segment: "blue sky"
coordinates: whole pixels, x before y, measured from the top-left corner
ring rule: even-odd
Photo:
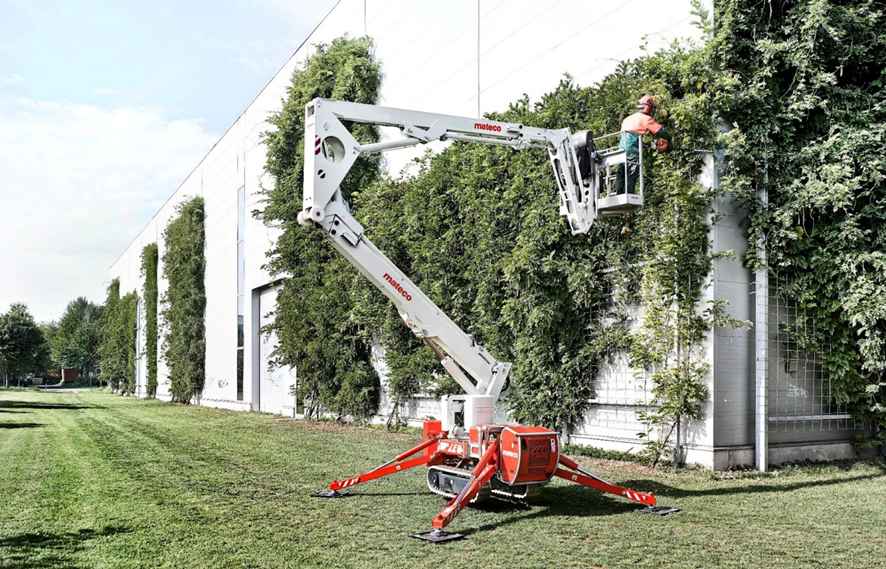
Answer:
[[[11,302],[25,302],[37,320],[59,319],[67,303],[80,295],[102,303],[108,279],[108,267],[333,5],[335,0],[112,1],[106,0],[0,0],[0,181],[0,262],[4,276],[0,281],[0,312],[5,312]]]
[[[99,106],[158,106],[167,110],[171,118],[203,118],[208,131],[222,133],[264,84],[298,46],[334,2],[330,0],[314,2],[263,2],[259,0],[177,1],[40,0],[36,1],[3,0],[0,4],[0,21],[4,22],[0,51],[0,75],[6,79],[5,94],[26,96],[41,100],[64,100]]]

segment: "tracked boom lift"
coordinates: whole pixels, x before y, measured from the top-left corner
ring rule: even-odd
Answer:
[[[565,216],[573,234],[585,234],[598,215],[624,215],[642,206],[642,182],[639,194],[615,194],[609,186],[616,166],[625,160],[625,152],[614,146],[596,152],[596,159],[586,160],[597,143],[586,131],[573,135],[569,129],[539,129],[520,124],[452,116],[317,98],[306,106],[304,197],[298,220],[302,225],[319,227],[338,251],[393,302],[407,326],[435,352],[444,368],[466,393],[442,398],[442,421],[425,421],[423,442],[367,473],[330,484],[330,492],[317,493],[325,497],[341,497],[340,490],[420,465],[429,466],[427,479],[429,490],[453,499],[432,522],[433,531],[414,535],[434,542],[462,537],[442,531],[468,503],[483,495],[522,499],[556,476],[653,507],[657,500],[651,495],[615,486],[579,468],[575,462],[560,454],[559,434],[544,428],[494,424],[494,407],[510,372],[510,363],[500,361],[462,330],[370,241],[342,198],[340,185],[358,157],[435,141],[461,141],[505,146],[515,149],[542,148],[547,151],[558,187],[560,215]],[[361,145],[344,126],[343,121],[399,128],[402,138]],[[579,167],[581,152],[585,165]]]

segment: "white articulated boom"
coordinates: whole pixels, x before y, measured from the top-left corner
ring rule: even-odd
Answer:
[[[492,422],[492,410],[508,376],[510,364],[496,359],[457,325],[370,241],[342,198],[339,185],[360,156],[437,141],[454,140],[506,146],[519,150],[535,147],[547,149],[559,189],[560,213],[566,217],[573,234],[586,233],[597,216],[596,183],[582,181],[575,148],[585,146],[585,132],[573,136],[569,129],[540,129],[519,124],[445,115],[324,99],[316,99],[306,106],[304,185],[303,207],[298,220],[304,225],[316,224],[322,228],[335,248],[394,303],[406,324],[435,350],[443,366],[468,395],[452,397],[445,401],[444,428]],[[360,144],[341,121],[399,128],[404,138],[369,144]]]
[[[560,214],[566,216],[573,234],[586,233],[597,215],[625,214],[642,205],[642,195],[600,196],[600,188],[611,182],[613,168],[625,163],[625,150],[614,148],[594,158],[581,175],[576,148],[581,148],[587,161],[596,145],[588,131],[573,136],[568,129],[538,129],[518,124],[441,115],[316,98],[306,106],[304,200],[298,219],[301,224],[322,227],[333,246],[393,302],[406,324],[436,352],[445,368],[466,393],[442,399],[443,420],[424,420],[422,442],[366,473],[331,482],[328,491],[311,494],[317,497],[342,497],[341,490],[426,464],[428,490],[452,499],[432,521],[432,530],[410,536],[439,543],[464,537],[444,530],[467,504],[485,496],[521,499],[531,496],[555,476],[649,506],[643,511],[659,514],[677,509],[657,507],[653,495],[614,485],[579,467],[576,462],[561,454],[559,434],[541,427],[495,424],[494,407],[510,371],[510,363],[497,360],[462,330],[369,240],[343,200],[339,186],[359,156],[441,140],[455,140],[508,146],[518,150],[540,146],[548,151],[559,188]],[[357,122],[399,128],[405,138],[362,145],[350,134],[341,121]]]

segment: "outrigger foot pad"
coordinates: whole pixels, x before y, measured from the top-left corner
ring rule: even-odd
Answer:
[[[680,508],[669,507],[665,506],[648,506],[648,507],[638,510],[638,512],[646,514],[652,514],[660,516],[665,516],[672,513],[676,513],[681,511]]]
[[[329,491],[322,491],[313,493],[309,496],[317,498],[343,498],[351,495],[347,492],[341,493],[335,490],[331,490]]]
[[[439,543],[463,539],[464,535],[455,533],[451,533],[436,529],[430,531],[410,534],[411,537],[436,543]]]

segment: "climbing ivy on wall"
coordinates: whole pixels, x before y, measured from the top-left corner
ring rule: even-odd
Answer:
[[[697,420],[706,395],[702,384],[707,374],[699,348],[704,332],[714,324],[715,311],[696,306],[712,263],[708,247],[710,190],[695,183],[702,165],[694,154],[647,155],[646,207],[631,219],[598,219],[587,236],[573,236],[558,214],[556,186],[545,151],[516,152],[498,147],[457,143],[437,155],[423,158],[416,178],[384,182],[360,194],[357,204],[369,237],[396,261],[451,317],[500,359],[512,361],[511,391],[506,401],[515,420],[559,429],[583,421],[594,394],[594,379],[601,364],[620,351],[629,351],[635,364],[649,371],[652,383],[672,386],[654,392],[646,418],[651,428],[683,418]],[[702,90],[712,72],[698,50],[677,48],[624,64],[597,86],[581,88],[568,78],[535,104],[524,98],[489,118],[549,128],[592,129],[597,133],[614,132],[642,94],[653,93],[663,109],[664,122],[681,146],[713,147],[715,108]],[[430,353],[417,342],[390,341],[389,329],[380,325],[389,373],[415,378],[412,384],[442,386]],[[632,323],[638,303],[643,305],[643,321]],[[639,326],[639,334],[630,333],[633,323]]]
[[[101,366],[100,379],[107,383],[111,389],[126,394],[131,394],[135,391],[136,319],[137,296],[134,291],[125,295],[121,298],[119,292],[120,284],[118,279],[114,279],[107,288],[107,297],[102,314],[101,333],[102,340],[100,346]]]
[[[157,388],[158,342],[158,265],[159,255],[157,243],[153,243],[144,247],[142,253],[141,274],[144,280],[143,295],[146,325],[145,332],[145,346],[147,377],[147,397],[155,397]]]
[[[307,401],[306,416],[319,417],[323,410],[340,417],[367,417],[377,410],[380,396],[379,378],[371,363],[371,332],[355,315],[358,290],[366,286],[364,279],[332,249],[318,230],[299,226],[296,218],[302,203],[304,117],[305,105],[315,98],[320,97],[367,103],[377,102],[381,76],[380,66],[374,56],[370,38],[339,38],[327,45],[318,45],[313,55],[294,72],[282,109],[268,120],[273,128],[264,135],[268,150],[266,169],[274,178],[273,186],[264,189],[265,202],[262,213],[266,224],[281,229],[282,233],[270,253],[268,267],[273,274],[283,278],[284,285],[278,294],[274,322],[264,330],[276,332],[279,344],[272,356],[272,365],[297,367],[298,373],[297,397]],[[378,177],[379,162],[378,157],[358,162],[341,188],[344,199],[351,201]],[[373,127],[355,125],[352,130],[362,141],[378,141],[378,135]]]
[[[203,197],[194,197],[175,206],[177,215],[169,222],[163,233],[165,248],[162,258],[163,264],[163,277],[168,281],[168,288],[162,297],[161,315],[164,331],[162,354],[168,369],[171,395],[173,401],[189,403],[203,392],[205,377],[205,315],[206,299],[204,275],[205,271],[205,225],[204,202]]]
[[[883,150],[886,137],[886,11],[881,2],[806,0],[791,2],[764,2],[721,0],[716,3],[717,27],[711,49],[725,70],[717,87],[725,101],[724,115],[736,128],[726,139],[732,167],[725,182],[750,208],[751,242],[765,244],[766,260],[754,250],[748,259],[754,267],[765,266],[770,270],[771,285],[799,304],[801,315],[783,330],[801,349],[817,353],[830,377],[835,400],[847,405],[858,417],[883,425],[886,420],[886,271],[886,155]],[[768,205],[759,198],[764,191],[768,194]]]
[[[701,310],[696,306],[712,263],[708,245],[710,190],[695,183],[701,166],[695,154],[649,155],[646,174],[646,207],[632,219],[599,219],[587,236],[572,236],[558,214],[556,185],[544,150],[517,152],[501,148],[456,142],[443,152],[419,159],[417,176],[403,179],[377,177],[377,162],[362,159],[342,189],[370,238],[459,324],[500,359],[514,361],[508,405],[515,420],[558,428],[582,422],[593,395],[598,366],[618,352],[629,352],[635,364],[647,370],[657,390],[644,417],[651,430],[684,419],[697,419],[706,395],[702,383],[707,373],[699,347],[703,333],[724,316],[722,305]],[[351,81],[357,72],[333,73],[337,66],[349,67],[353,54],[343,48],[361,40],[338,40],[324,47],[295,74],[286,105],[271,121],[278,129],[266,135],[269,148],[268,170],[276,182],[266,193],[265,221],[284,229],[269,265],[278,274],[291,274],[279,298],[274,328],[280,339],[274,363],[299,366],[299,395],[341,414],[371,414],[377,403],[376,379],[368,366],[371,339],[384,346],[389,393],[395,403],[420,391],[437,394],[458,390],[442,373],[431,351],[411,335],[388,302],[331,251],[317,233],[298,227],[295,217],[301,206],[303,105],[316,95],[373,102],[378,84],[369,80],[372,89],[335,89],[337,77]],[[717,104],[707,88],[715,72],[701,49],[677,48],[623,64],[599,85],[581,88],[568,77],[537,103],[524,98],[490,118],[542,127],[615,132],[641,95],[651,92],[667,112],[660,116],[681,146],[713,147]],[[376,140],[374,130],[355,125],[360,141]],[[644,304],[644,320],[634,324],[637,304]],[[343,388],[356,375],[363,391]]]

